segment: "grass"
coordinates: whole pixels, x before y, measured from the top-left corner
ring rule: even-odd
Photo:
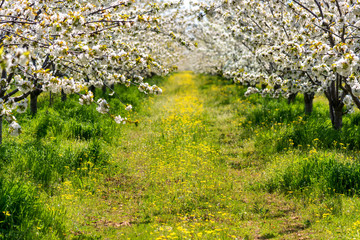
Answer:
[[[348,162],[344,163],[337,160],[335,156],[334,157],[314,155],[310,159],[306,158],[300,160],[302,161],[295,162],[286,167],[283,172],[279,174],[279,178],[275,178],[270,182],[268,184],[269,191],[273,191],[275,189],[280,189],[285,192],[294,191],[301,191],[308,188],[317,188],[321,193],[332,194],[345,194],[351,196],[357,194],[360,189],[360,164],[357,162]]]
[[[62,223],[63,217],[61,213],[49,210],[41,206],[36,187],[30,183],[23,183],[20,181],[11,181],[0,178],[0,207],[2,211],[0,215],[0,238],[5,239],[35,239],[39,236],[48,237],[50,238],[62,233],[65,229]]]
[[[0,149],[0,207],[0,238],[7,239],[355,239],[359,238],[360,223],[359,214],[359,136],[357,129],[360,122],[358,114],[345,116],[343,129],[340,133],[331,128],[326,104],[321,97],[316,100],[313,114],[307,117],[303,112],[302,99],[299,95],[294,104],[288,105],[284,99],[264,99],[258,96],[244,97],[245,88],[214,76],[204,76],[186,72],[174,74],[166,79],[151,79],[164,88],[164,95],[154,97],[144,96],[133,90],[117,87],[116,91],[122,102],[131,103],[135,109],[130,118],[140,120],[139,125],[117,125],[110,119],[97,113],[94,107],[79,106],[75,97],[64,103],[57,99],[50,108],[46,94],[40,100],[39,114],[33,118],[29,113],[18,117],[24,129],[24,134],[18,138],[7,137]],[[111,97],[112,113],[126,114],[119,99]],[[102,97],[100,90],[96,95]]]
[[[73,195],[69,193],[60,194],[61,189],[70,181],[78,188],[84,190],[83,181],[96,172],[101,172],[109,163],[111,156],[109,149],[114,146],[114,138],[121,138],[123,126],[119,126],[108,117],[97,113],[94,106],[80,106],[76,97],[69,98],[67,102],[61,102],[59,95],[49,107],[48,95],[40,97],[38,114],[34,116],[29,113],[16,116],[23,128],[23,134],[17,138],[13,138],[6,134],[6,122],[4,132],[4,142],[0,147],[0,190],[1,194],[0,203],[2,214],[0,221],[0,239],[65,239],[69,229],[66,229],[66,209],[62,203],[55,205],[49,205],[51,198],[62,197],[66,198]],[[144,98],[135,88],[129,90],[124,87],[116,87],[117,94],[122,96],[121,100],[133,104],[134,109],[140,109]],[[109,97],[113,113],[118,112],[123,116],[127,114],[120,100],[114,97]],[[104,97],[101,91],[97,92],[98,97]],[[160,79],[153,78],[152,82],[158,82]],[[131,116],[136,117],[136,112]]]

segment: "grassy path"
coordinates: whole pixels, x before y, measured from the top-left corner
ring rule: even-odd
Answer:
[[[83,193],[77,193],[77,197],[70,196],[67,202],[70,228],[74,230],[68,238],[77,239],[266,239],[270,238],[281,239],[301,239],[309,234],[301,215],[292,201],[276,194],[270,194],[258,189],[255,183],[257,178],[263,177],[261,167],[252,156],[254,148],[250,142],[238,140],[241,129],[236,112],[241,108],[245,107],[240,100],[231,104],[227,102],[226,92],[212,84],[207,84],[206,79],[185,72],[172,75],[164,87],[165,95],[150,99],[151,104],[145,106],[139,117],[141,121],[140,127],[127,127],[124,137],[112,151],[114,160],[105,174],[82,181],[82,188],[89,189]],[[67,189],[63,189],[65,198]]]
[[[133,173],[128,172],[129,175],[136,176],[140,186],[136,189],[143,189],[142,195],[139,199],[135,222],[140,223],[135,229],[129,229],[130,238],[134,238],[135,230],[138,238],[166,238],[170,239],[189,238],[209,239],[230,237],[229,232],[230,222],[233,217],[227,208],[237,208],[236,203],[232,199],[232,178],[222,163],[218,147],[214,140],[209,128],[209,122],[203,99],[198,89],[200,82],[196,81],[191,73],[182,73],[171,77],[165,89],[167,93],[162,99],[157,99],[150,111],[150,117],[145,128],[140,131],[145,133],[151,130],[152,134],[140,137],[145,141],[130,157],[131,166]]]

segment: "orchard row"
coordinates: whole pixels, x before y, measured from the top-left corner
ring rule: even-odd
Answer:
[[[103,114],[108,114],[118,123],[130,122],[124,117],[110,112],[110,107],[106,99],[94,99],[94,88],[110,89],[112,95],[114,84],[133,85],[146,94],[162,94],[160,87],[143,82],[148,76],[166,74],[173,70],[179,59],[186,59],[182,64],[198,72],[219,73],[249,87],[246,96],[255,93],[276,98],[283,96],[292,101],[298,93],[304,94],[306,112],[311,113],[315,93],[324,94],[328,100],[331,120],[335,129],[341,129],[343,115],[353,111],[354,106],[360,108],[359,58],[360,44],[360,3],[354,0],[313,1],[291,0],[270,0],[266,1],[248,0],[220,0],[203,3],[194,3],[191,8],[183,5],[182,1],[176,2],[124,0],[69,0],[65,1],[45,0],[2,0],[0,4],[0,62],[1,68],[0,91],[0,133],[3,119],[9,121],[10,135],[18,135],[22,130],[13,113],[24,113],[29,103],[32,114],[37,112],[37,97],[44,92],[79,95],[79,102],[84,105],[97,104],[97,110]],[[132,109],[124,103],[126,110]]]
[[[180,3],[163,3],[159,1],[107,0],[69,0],[65,1],[45,0],[5,0],[0,2],[0,41],[1,45],[0,56],[1,68],[0,91],[0,134],[3,119],[7,120],[10,126],[9,133],[16,136],[21,132],[21,128],[14,115],[15,112],[21,113],[25,112],[29,103],[32,113],[37,113],[37,99],[39,95],[46,92],[79,95],[79,102],[84,105],[97,104],[97,108],[100,113],[108,114],[118,123],[127,123],[126,118],[109,114],[110,106],[105,99],[94,99],[93,92],[95,88],[109,88],[112,93],[114,84],[123,84],[129,87],[133,85],[146,94],[161,94],[162,90],[157,86],[144,82],[145,77],[155,74],[167,74],[172,68],[179,52],[173,50],[184,47],[189,48],[193,47],[179,34],[175,34],[177,27],[174,9],[180,9]],[[128,111],[132,108],[123,104]]]
[[[352,112],[354,107],[360,108],[359,58],[360,44],[360,3],[356,0],[334,0],[330,1],[318,0],[269,0],[265,1],[251,0],[223,0],[214,1],[210,4],[198,4],[196,27],[192,33],[199,38],[199,48],[195,54],[202,57],[202,61],[197,67],[196,71],[220,73],[236,82],[249,86],[247,95],[255,93],[276,98],[280,96],[286,97],[291,102],[298,93],[304,94],[306,112],[311,114],[314,95],[318,93],[325,95],[329,103],[331,120],[334,128],[339,130],[342,126],[342,118],[344,114]]]

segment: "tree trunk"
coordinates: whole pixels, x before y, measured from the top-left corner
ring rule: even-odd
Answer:
[[[332,104],[330,102],[330,115],[333,127],[334,127],[334,129],[339,130],[343,127],[342,126],[343,110],[342,107],[336,107]]]
[[[275,91],[281,88],[281,85],[277,84],[275,84],[273,88],[274,90]]]
[[[95,97],[95,90],[96,90],[95,86],[91,85],[93,86],[91,86],[87,89],[90,89],[88,90],[92,92],[94,97]]]
[[[64,102],[67,100],[67,94],[65,94],[65,93],[62,89],[61,91],[61,101]]]
[[[106,93],[107,88],[105,84],[102,86],[102,91],[104,96]]]
[[[304,93],[304,98],[305,110],[305,114],[310,115],[312,113],[313,109],[313,102],[315,94],[316,93]]]
[[[288,98],[287,101],[288,99],[288,101],[289,106],[292,102],[293,104],[296,98],[297,94],[298,93],[291,93]]]
[[[342,94],[340,93],[339,89],[342,83],[342,79],[343,77],[338,74],[335,76],[337,76],[336,81],[332,81],[331,83],[325,92],[324,92],[329,102],[329,108],[330,116],[333,128],[337,130],[341,130],[343,122],[342,120],[343,118],[344,112],[343,114],[343,109],[345,105],[342,100],[343,98]]]
[[[342,110],[338,111],[334,111],[334,120],[333,125],[336,130],[340,130],[342,127],[342,120],[343,114]]]
[[[36,91],[32,91],[34,92],[31,92],[30,97],[30,109],[32,114],[35,115],[37,112],[37,99],[39,95]]]

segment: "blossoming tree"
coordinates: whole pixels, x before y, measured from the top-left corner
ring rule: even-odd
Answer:
[[[305,109],[310,112],[312,108],[312,100],[316,92],[324,93],[328,100],[331,120],[335,129],[340,129],[342,125],[342,116],[355,105],[360,108],[358,75],[359,57],[360,4],[356,1],[347,0],[343,1],[336,0],[328,2],[315,0],[311,1],[305,1],[295,0],[291,1],[283,0],[257,1],[250,0],[242,1],[230,1],[226,0],[208,4],[202,4],[201,8],[204,14],[212,24],[219,25],[232,32],[233,36],[242,47],[247,49],[249,54],[244,54],[241,60],[233,63],[237,70],[230,73],[234,80],[252,82],[247,94],[258,93],[275,97],[282,95],[288,98],[299,92],[304,94],[305,98],[308,102]],[[247,62],[243,58],[247,58],[252,53],[254,61],[258,63],[250,74],[245,71]],[[260,83],[268,88],[261,89],[254,87]]]
[[[137,85],[139,90],[147,94],[161,94],[162,90],[158,87],[144,82],[144,78],[153,73],[159,74],[168,72],[168,59],[172,54],[166,44],[169,40],[188,46],[189,44],[182,38],[169,31],[169,20],[172,16],[166,13],[168,8],[176,8],[179,3],[157,3],[157,1],[103,0],[70,0],[66,1],[44,0],[2,0],[0,4],[0,39],[1,47],[0,58],[2,75],[0,81],[0,134],[2,129],[2,121],[4,117],[9,123],[11,135],[17,135],[21,132],[21,128],[14,115],[14,111],[21,113],[26,111],[28,103],[27,97],[30,96],[31,111],[36,114],[37,108],[37,97],[44,92],[71,94],[78,94],[80,98],[80,104],[88,105],[94,103],[98,105],[97,110],[104,114],[109,113],[110,106],[104,98],[94,101],[93,88],[109,87],[116,83],[128,86]],[[126,123],[126,119],[119,116],[113,117],[117,123]]]

